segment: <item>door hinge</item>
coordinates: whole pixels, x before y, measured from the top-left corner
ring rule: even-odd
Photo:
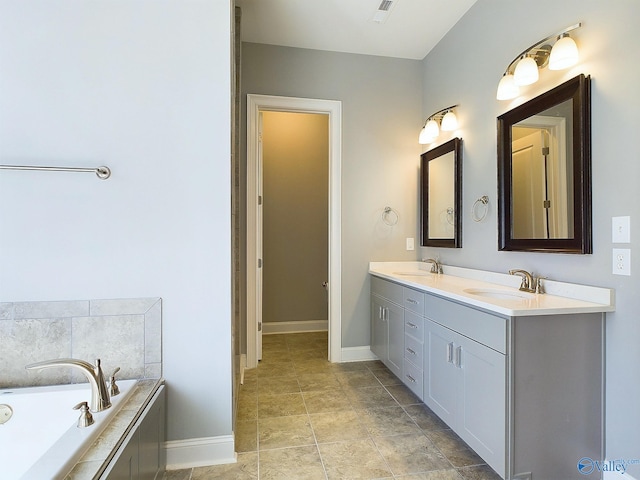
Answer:
[[[262,330],[262,322],[258,322],[258,332],[261,332]]]
[[[551,203],[550,200],[544,200],[543,203],[543,208],[547,209],[551,207]]]
[[[258,259],[258,268],[262,268],[262,259]]]
[[[258,205],[262,205],[262,197],[260,194],[258,197]]]
[[[550,151],[550,148],[548,147],[543,147],[542,150],[542,155],[546,156],[549,155]]]

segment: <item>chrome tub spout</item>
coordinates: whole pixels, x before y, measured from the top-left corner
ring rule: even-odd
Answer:
[[[101,361],[97,358],[95,366],[85,361],[71,358],[62,358],[60,359],[50,360],[29,364],[25,368],[29,370],[37,370],[58,367],[71,367],[80,370],[88,380],[91,387],[91,392],[90,411],[95,412],[99,412],[105,410],[111,406],[110,398],[101,367]]]

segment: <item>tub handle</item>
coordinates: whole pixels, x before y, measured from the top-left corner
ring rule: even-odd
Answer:
[[[110,377],[110,397],[112,397],[116,396],[120,393],[118,385],[116,384],[115,375],[120,371],[120,367],[117,367],[114,371]]]
[[[86,401],[78,403],[73,409],[81,411],[80,416],[77,423],[77,427],[82,428],[87,427],[93,424],[94,420],[92,415],[89,409],[88,403]]]

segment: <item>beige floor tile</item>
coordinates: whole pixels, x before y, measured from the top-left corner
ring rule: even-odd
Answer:
[[[191,468],[188,469],[172,470],[165,471],[162,477],[162,480],[190,480],[192,472]]]
[[[315,444],[315,440],[308,415],[304,415],[267,418],[258,420],[258,447],[260,452],[267,449],[272,449]]]
[[[425,433],[436,446],[446,457],[455,468],[484,464],[485,463],[462,439],[451,430],[437,430],[435,431],[425,431]]]
[[[209,480],[214,479],[237,480],[258,480],[258,454],[255,452],[238,454],[236,463],[223,465],[218,465],[194,468],[192,475],[190,480]]]
[[[420,399],[405,385],[391,385],[386,387],[391,395],[395,398],[400,405],[407,405],[418,404],[422,403]]]
[[[333,373],[329,372],[325,373],[306,373],[297,375],[300,388],[302,392],[317,390],[340,389],[341,385]]]
[[[389,385],[398,385],[403,384],[401,380],[389,370],[385,368],[386,369],[372,369],[371,372],[378,380],[381,384],[386,386]]]
[[[398,476],[394,477],[398,480],[463,480],[462,478],[455,469],[447,469],[445,470],[440,470],[428,472],[423,472],[414,474]]]
[[[260,377],[257,383],[257,390],[259,395],[266,395],[292,393],[300,393],[300,386],[296,377]]]
[[[302,393],[307,411],[309,413],[322,413],[336,411],[343,411],[352,409],[351,403],[345,394],[341,389],[332,389],[330,390],[323,390],[304,392]]]
[[[262,364],[257,367],[257,375],[258,379],[266,377],[276,377],[295,376],[296,374],[293,362],[288,362],[284,363]]]
[[[485,465],[481,465],[479,466],[475,466],[462,468],[458,469],[459,473],[464,480],[501,480],[501,477],[493,470],[489,466]]]
[[[358,419],[358,414],[351,409],[346,411],[334,412],[326,413],[310,414],[311,425],[318,443],[327,443],[368,438],[368,432]]]
[[[370,371],[359,370],[353,371],[336,373],[336,376],[342,385],[346,387],[354,387],[356,388],[363,387],[377,386],[381,384],[374,375]]]
[[[417,434],[422,432],[409,416],[405,412],[401,406],[388,408],[375,408],[358,411],[361,412],[361,421],[372,437],[408,434]]]
[[[287,479],[304,480],[326,480],[326,475],[316,446],[308,446],[306,447],[300,447],[271,450],[260,452],[260,459],[259,463],[260,473],[260,480],[283,480]]]
[[[417,404],[415,405],[409,405],[404,407],[405,410],[409,415],[418,425],[421,429],[429,431],[432,430],[437,430],[450,429],[430,408],[423,404]]]
[[[354,408],[359,409],[376,408],[393,407],[397,407],[398,403],[395,400],[381,384],[373,387],[353,388],[345,388],[345,393]]]
[[[451,468],[451,464],[424,434],[414,434],[412,435],[401,435],[385,437],[378,437],[374,439],[375,444],[394,474],[395,475],[402,475]]]
[[[327,474],[328,480],[339,479],[368,479],[392,477],[392,474],[376,447],[370,439],[324,444],[318,446]]]
[[[274,417],[305,414],[307,413],[301,393],[291,393],[289,394],[280,394],[282,395],[270,394],[260,395],[258,399],[258,418],[261,419],[269,417]]]
[[[257,420],[252,420],[250,421],[237,421],[234,432],[235,436],[235,444],[236,452],[240,453],[257,451]]]

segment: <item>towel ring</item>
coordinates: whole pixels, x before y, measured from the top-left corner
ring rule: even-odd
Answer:
[[[384,209],[381,216],[383,223],[389,226],[393,226],[397,224],[399,219],[398,213],[392,208],[387,206]]]
[[[472,217],[475,222],[479,222],[483,221],[486,217],[488,212],[489,197],[485,195],[478,198],[474,203],[472,209]],[[482,212],[479,216],[477,213],[477,209],[478,205],[482,205]]]

